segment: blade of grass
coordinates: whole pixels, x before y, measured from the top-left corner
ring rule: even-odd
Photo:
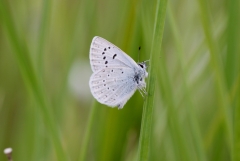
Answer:
[[[50,14],[51,4],[51,0],[43,0],[42,3],[43,1],[42,8],[42,14],[40,27],[40,31],[38,37],[39,38],[38,43],[37,52],[38,58],[37,63],[40,74],[42,76],[43,72],[42,74],[43,66],[43,56],[44,44],[47,33],[48,26],[49,24]]]
[[[239,80],[240,66],[239,64],[240,56],[239,57],[240,50],[239,44],[240,40],[240,30],[239,32],[240,24],[240,18],[239,20],[240,12],[239,10],[240,4],[239,0],[229,0],[228,3],[228,12],[229,16],[228,25],[228,31],[227,29],[228,34],[227,43],[228,47],[227,50],[226,61],[225,72],[228,89],[230,89],[235,86],[233,81],[238,80],[235,82],[239,85],[240,84]],[[239,102],[240,94],[240,87],[236,87],[238,91],[237,101],[235,103],[235,100],[231,101],[231,105],[233,106],[234,117],[233,130],[233,160],[235,161],[240,160],[240,152],[239,154],[240,148],[240,100]]]
[[[233,154],[233,160],[235,161],[239,161],[240,159],[240,152],[239,154],[240,148],[240,98],[239,100],[240,96],[240,85],[238,88],[238,93],[236,106],[234,118],[235,118],[234,121],[234,137]],[[239,65],[238,73],[240,73],[240,67]],[[240,81],[238,81],[238,84],[240,84]]]
[[[163,93],[163,102],[167,105],[168,115],[168,124],[172,134],[172,136],[174,140],[174,144],[179,146],[173,146],[176,154],[179,160],[189,161],[192,160],[191,157],[191,152],[189,148],[188,142],[184,136],[184,134],[180,122],[180,117],[177,110],[176,102],[174,98],[173,89],[169,75],[167,71],[167,68],[165,55],[162,55],[160,61],[161,66],[160,67],[158,73],[159,78],[158,78],[161,85],[161,93]]]
[[[239,61],[238,60],[240,59],[237,59],[240,50],[239,43],[240,37],[239,39],[240,33],[239,29],[240,27],[240,22],[239,18],[240,14],[239,10],[240,4],[238,0],[229,0],[228,3],[228,11],[229,17],[227,31],[227,49],[226,62],[225,69],[226,83],[228,87],[228,89],[231,89],[231,87],[234,81],[237,76],[237,65]]]
[[[206,149],[207,151],[209,148],[213,143],[215,135],[217,135],[217,131],[220,126],[224,121],[224,118],[220,111],[218,110],[210,124],[208,129],[206,133],[207,133],[204,140]],[[233,82],[232,90],[231,88],[229,98],[230,102],[232,102],[236,99],[238,94],[236,93],[239,91],[237,91],[240,87],[240,74],[238,74],[238,76],[234,83]],[[235,137],[237,137],[240,135],[236,135],[235,133]],[[238,145],[236,139],[236,144],[235,143],[233,144]],[[238,156],[238,153],[234,154],[237,156]],[[234,127],[238,129],[240,127]],[[235,118],[238,119],[237,115]],[[236,115],[238,114],[236,113],[235,113]],[[234,124],[237,125],[239,124]],[[239,152],[238,150],[237,152]],[[237,108],[236,109],[237,111]]]
[[[79,157],[79,161],[83,161],[87,160],[86,157],[88,147],[90,139],[91,130],[93,126],[94,121],[93,121],[95,117],[97,110],[96,111],[97,105],[97,103],[94,99],[94,102],[91,108],[91,109],[87,123],[87,127],[86,125],[87,129],[86,128],[85,133],[83,138],[83,142],[81,148],[80,154]]]
[[[6,8],[8,7],[3,0],[0,0],[0,17],[5,26],[5,29],[9,37],[10,42],[13,48],[13,53],[16,58],[18,62],[23,78],[28,89],[35,99],[40,108],[41,113],[46,127],[50,135],[53,142],[56,155],[59,161],[63,161],[67,160],[67,159],[60,141],[60,137],[58,132],[57,125],[51,112],[51,108],[49,104],[48,103],[43,91],[43,85],[40,83],[39,78],[34,69],[27,46],[21,40],[16,31],[16,29],[11,15],[9,10]]]
[[[170,26],[174,36],[175,43],[177,50],[178,61],[180,68],[181,69],[179,69],[182,75],[183,81],[183,88],[185,92],[186,96],[187,110],[189,113],[187,117],[188,117],[188,121],[190,124],[191,131],[193,135],[193,140],[195,144],[196,150],[198,156],[196,157],[201,161],[205,161],[206,159],[206,157],[203,146],[201,136],[199,127],[198,122],[196,119],[197,118],[193,103],[191,96],[192,95],[189,90],[189,88],[187,85],[187,80],[186,69],[183,65],[183,54],[184,56],[183,46],[182,46],[180,37],[175,18],[174,17],[171,5],[169,5],[169,12],[168,12],[170,20]]]
[[[210,53],[210,64],[214,74],[214,78],[216,83],[216,88],[218,96],[218,100],[221,111],[224,116],[224,124],[225,122],[227,136],[229,147],[231,153],[230,155],[232,160],[233,153],[232,155],[233,149],[233,130],[231,117],[230,108],[228,97],[228,95],[226,98],[226,96],[228,92],[226,88],[226,85],[224,76],[223,71],[224,71],[220,60],[221,60],[219,56],[220,54],[219,50],[218,50],[216,42],[214,41],[213,34],[210,21],[210,16],[208,8],[208,2],[205,0],[198,0],[200,7],[201,17],[204,33],[206,38],[206,42],[208,46]]]
[[[83,40],[80,40],[86,37],[83,34],[84,29],[85,29],[83,24],[85,23],[84,21],[84,17],[86,17],[84,14],[85,10],[87,10],[89,6],[83,2],[85,2],[86,1],[81,1],[79,7],[76,20],[75,19],[76,23],[74,27],[74,32],[71,45],[69,49],[69,54],[66,60],[66,66],[62,76],[60,88],[56,95],[54,106],[61,110],[63,108],[67,92],[68,83],[69,75],[70,70],[78,52],[77,48],[83,48],[84,45],[81,45],[83,44],[78,42],[83,42]]]
[[[167,0],[158,0],[156,8],[155,21],[152,44],[150,58],[151,65],[149,69],[149,77],[147,91],[148,91],[148,95],[146,98],[143,109],[142,120],[140,136],[138,152],[138,160],[141,161],[145,160],[144,161],[148,160],[149,156],[151,132],[152,128],[152,122],[155,93],[156,77],[156,72],[159,63],[156,61],[160,59],[159,58],[162,40],[165,21],[166,10],[167,4]]]
[[[37,60],[35,60],[40,77],[40,81],[44,80],[43,79],[43,68],[44,70],[43,63],[43,58],[44,54],[43,52],[45,48],[45,42],[48,29],[49,25],[50,13],[51,4],[51,0],[43,0],[42,3],[42,9],[41,18],[40,27],[38,35],[38,44],[36,53],[37,55]],[[43,141],[39,139],[39,138],[40,131],[43,129],[38,126],[34,126],[34,132],[31,134],[34,135],[34,143],[35,147],[32,156],[32,160],[37,160],[41,154],[39,152],[42,150],[40,149],[48,150],[42,146],[41,142]],[[38,109],[35,109],[34,112],[35,117],[34,115],[35,123],[33,124],[38,124],[41,120],[41,116],[38,115]],[[51,147],[47,148],[50,149],[50,148]]]

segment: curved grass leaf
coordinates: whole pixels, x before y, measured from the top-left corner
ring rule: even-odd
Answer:
[[[139,144],[138,153],[138,160],[141,161],[145,161],[149,159],[150,143],[151,138],[152,122],[154,103],[156,83],[156,71],[158,68],[158,63],[160,52],[162,40],[165,21],[166,9],[167,4],[167,0],[157,0],[156,10],[153,34],[152,44],[150,56],[150,62],[151,64],[149,70],[149,75],[147,91],[148,91],[148,95],[146,98],[143,109],[141,128]]]
[[[28,51],[27,47],[20,38],[17,33],[11,14],[7,8],[7,6],[3,0],[1,0],[0,3],[0,14],[2,21],[4,24],[12,46],[14,50],[13,52],[19,65],[24,81],[30,92],[33,96],[39,107],[46,127],[47,127],[48,131],[53,142],[56,155],[59,161],[63,161],[67,160],[67,158],[63,149],[63,147],[61,143],[58,129],[53,115],[51,111],[51,108],[48,102],[43,90],[43,86],[39,81],[41,77],[36,73],[30,57],[29,51]]]

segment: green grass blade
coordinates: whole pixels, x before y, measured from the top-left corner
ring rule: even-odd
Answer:
[[[233,131],[231,115],[229,110],[230,108],[228,97],[228,92],[226,86],[222,63],[219,54],[220,56],[219,48],[218,50],[216,42],[214,39],[210,21],[210,16],[208,8],[208,2],[205,0],[198,0],[199,2],[200,7],[201,17],[204,33],[206,38],[206,42],[208,46],[210,53],[210,61],[212,70],[214,74],[214,79],[216,83],[216,88],[219,105],[221,109],[220,109],[222,113],[224,116],[224,121],[226,128],[228,142],[230,151],[231,151],[231,157],[232,159],[233,139]]]
[[[143,109],[142,120],[140,138],[139,143],[138,156],[138,160],[141,161],[145,160],[144,161],[148,160],[149,156],[150,145],[152,125],[153,110],[154,104],[154,100],[156,83],[156,72],[159,63],[156,61],[160,59],[159,58],[161,46],[164,27],[165,21],[166,10],[167,4],[167,0],[158,0],[157,3],[156,13],[155,17],[155,21],[152,44],[151,51],[150,60],[151,64],[149,70],[149,77],[147,91],[148,91],[148,95],[146,98]]]
[[[12,46],[14,50],[13,51],[15,57],[18,62],[24,81],[30,92],[33,96],[39,107],[46,127],[47,128],[54,145],[55,153],[56,151],[57,158],[59,161],[63,161],[67,160],[67,158],[64,151],[60,141],[60,137],[58,132],[57,125],[55,121],[51,112],[51,108],[49,104],[48,103],[43,91],[43,86],[39,81],[38,75],[36,73],[33,66],[28,49],[27,48],[26,44],[22,43],[21,39],[19,38],[15,28],[14,23],[6,4],[5,4],[3,0],[1,0],[0,3],[0,16],[2,20],[3,23],[4,21],[5,28]]]
[[[82,144],[80,153],[79,157],[79,161],[84,161],[88,159],[86,159],[87,153],[87,151],[90,139],[91,133],[91,132],[93,125],[94,121],[93,121],[96,116],[97,112],[96,114],[97,110],[96,111],[97,107],[97,103],[94,99],[94,102],[91,108],[91,109],[87,123],[86,129],[85,132],[83,139],[83,143]]]
[[[171,5],[169,5],[169,10],[170,26],[173,33],[177,51],[176,55],[178,56],[178,60],[180,68],[181,69],[179,69],[183,78],[183,87],[186,97],[186,101],[188,113],[188,119],[193,137],[198,157],[197,155],[197,157],[200,161],[204,161],[206,160],[206,156],[204,150],[202,141],[200,131],[194,106],[193,107],[193,102],[191,97],[192,93],[191,94],[189,88],[187,85],[187,77],[186,73],[187,73],[186,69],[183,65],[183,60],[184,54],[183,47],[181,43],[180,35],[176,24],[176,21],[173,15],[173,11],[172,10]]]
[[[42,8],[42,14],[40,27],[40,31],[38,37],[39,38],[38,41],[37,54],[38,58],[37,62],[38,68],[40,73],[42,74],[43,66],[43,59],[44,53],[43,55],[44,45],[46,44],[44,44],[47,33],[47,32],[50,16],[51,0],[43,0],[42,3],[43,1]]]
[[[228,27],[227,31],[228,35],[227,40],[227,46],[228,46],[227,50],[226,59],[225,71],[226,81],[228,88],[229,89],[233,88],[233,91],[238,90],[237,95],[236,93],[237,97],[231,97],[231,104],[234,108],[233,113],[234,113],[233,118],[234,123],[233,124],[233,149],[232,153],[233,157],[233,160],[236,161],[240,160],[240,107],[240,100],[239,102],[240,94],[239,80],[240,72],[240,64],[239,66],[240,55],[239,57],[240,49],[239,45],[240,39],[240,21],[239,16],[240,18],[240,12],[239,10],[240,4],[239,0],[229,0],[228,3],[228,17],[229,15],[228,23]],[[234,99],[234,98],[236,98],[236,103]],[[238,85],[238,87],[235,86]]]
[[[234,137],[233,154],[233,160],[235,161],[239,161],[240,159],[240,152],[239,154],[240,148],[240,98],[239,100],[240,96],[240,87],[238,87],[237,101],[236,106],[234,118],[235,118],[234,121]],[[240,68],[239,66],[238,73],[240,73]],[[240,84],[240,81],[238,81],[238,84]]]
[[[184,136],[184,134],[180,122],[181,120],[176,107],[177,107],[173,92],[174,91],[172,85],[169,74],[167,71],[166,59],[166,55],[162,55],[160,61],[161,66],[160,64],[159,73],[158,71],[159,78],[158,78],[161,85],[161,93],[163,93],[164,94],[163,99],[165,104],[166,104],[168,112],[167,114],[168,120],[168,124],[172,134],[172,136],[174,140],[174,144],[179,146],[174,146],[174,150],[176,154],[177,158],[181,158],[179,160],[189,161],[193,160],[190,157],[190,151],[188,142]]]

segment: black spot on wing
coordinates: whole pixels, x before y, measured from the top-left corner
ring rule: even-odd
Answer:
[[[114,60],[115,58],[117,55],[118,54],[114,54],[113,57]]]

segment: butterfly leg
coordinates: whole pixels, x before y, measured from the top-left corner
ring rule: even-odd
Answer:
[[[144,98],[144,95],[142,90],[140,89],[138,90],[142,97]]]
[[[148,95],[148,94],[145,89],[146,88],[139,88],[139,91],[143,98],[146,98],[144,97]]]

